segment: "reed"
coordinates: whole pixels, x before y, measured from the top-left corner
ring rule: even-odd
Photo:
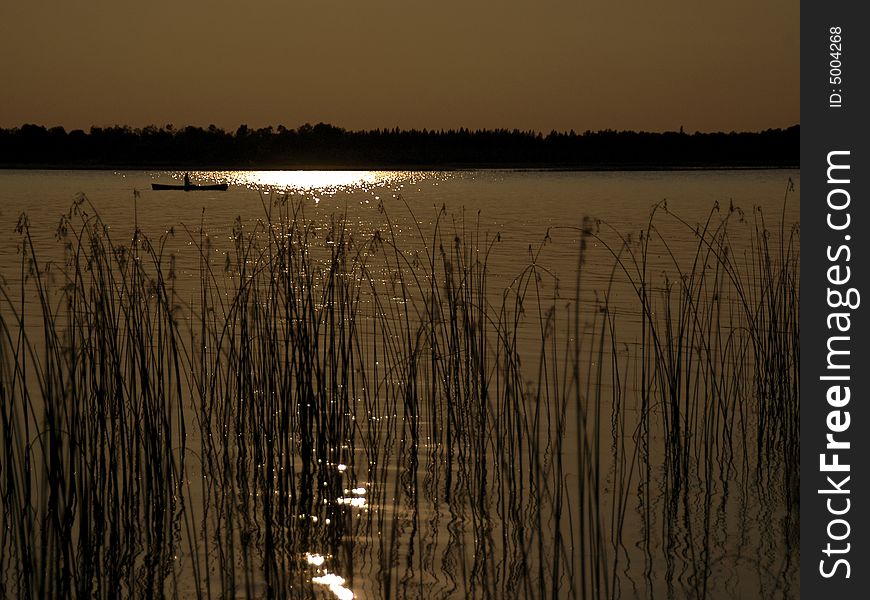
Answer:
[[[33,597],[160,595],[181,542],[174,523],[180,513],[186,433],[181,409],[183,384],[177,324],[169,298],[169,282],[161,267],[164,237],[153,246],[137,232],[128,244],[115,245],[107,229],[82,200],[62,220],[57,234],[68,248],[66,269],[38,262],[25,216],[16,228],[21,236],[21,287],[15,298],[4,288],[1,395],[3,471],[2,484],[4,553],[1,560],[4,594]]]
[[[0,495],[2,499],[0,590],[5,597],[309,597],[317,591],[386,597],[726,597],[732,579],[720,575],[728,553],[755,547],[760,541],[723,537],[758,499],[789,541],[797,490],[799,232],[771,234],[761,214],[714,208],[705,223],[691,225],[658,204],[636,240],[597,221],[547,232],[511,278],[493,270],[493,258],[511,242],[485,232],[477,219],[439,209],[425,226],[407,209],[413,235],[381,206],[386,227],[364,235],[344,215],[310,216],[304,199],[288,196],[263,201],[263,216],[254,222],[235,221],[226,242],[215,243],[203,224],[180,235],[194,249],[197,274],[179,281],[173,230],[153,241],[137,229],[120,245],[85,198],[62,219],[57,238],[66,248],[66,265],[40,264],[25,216],[19,223],[21,262],[15,285],[3,287],[0,314]],[[760,553],[753,590],[794,595],[795,563],[767,558],[782,555],[781,547]],[[573,237],[578,259],[567,290],[547,264],[548,249],[565,233]],[[588,262],[609,256],[609,277],[588,276]],[[684,229],[681,249],[661,228],[661,219]],[[738,255],[731,237],[749,226],[752,242]]]
[[[652,548],[665,548],[669,556],[689,555],[687,572],[676,574],[669,559],[663,584],[671,590],[675,579],[684,578],[693,597],[711,597],[726,593],[713,575],[724,551],[714,529],[729,519],[729,487],[739,487],[744,495],[737,511],[748,514],[747,494],[760,500],[764,517],[779,521],[788,552],[794,552],[799,468],[799,228],[770,232],[759,209],[749,218],[732,204],[724,214],[717,203],[703,223],[691,224],[670,212],[665,201],[654,207],[638,241],[612,231],[595,235],[613,257],[629,293],[635,296],[642,330],[634,358],[624,368],[634,368],[632,379],[615,375],[614,426],[626,428],[625,414],[618,414],[626,387],[636,388],[635,448],[615,448],[612,462],[622,469],[641,467],[637,490],[644,529],[645,595],[662,585],[653,581]],[[787,558],[773,580],[760,585],[768,591],[796,593],[790,585],[796,561]],[[683,228],[682,240],[694,240],[694,247],[675,249],[671,230],[666,234],[659,228],[662,218]],[[742,255],[734,251],[731,230],[749,231],[750,243]],[[623,496],[633,474],[617,470]],[[760,579],[767,579],[777,565],[758,565]],[[619,357],[616,335],[610,333],[611,357]],[[651,545],[657,520],[661,527],[659,543]],[[616,501],[619,517],[624,517],[624,502]],[[649,509],[659,501],[663,508],[658,515]],[[659,442],[663,452],[650,451]],[[614,519],[616,531],[621,531],[620,520]],[[793,187],[790,181],[784,202]]]

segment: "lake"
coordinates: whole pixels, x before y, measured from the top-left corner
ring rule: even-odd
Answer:
[[[192,172],[192,183],[229,183],[229,191],[151,191],[151,182],[180,182],[183,172],[0,171],[0,270],[7,294],[0,307],[0,341],[4,495],[2,588],[6,594],[150,595],[266,597],[464,597],[667,598],[798,597],[798,336],[800,175],[798,170],[598,172],[486,171],[274,171]]]
[[[539,243],[548,227],[578,226],[583,216],[605,220],[620,230],[631,231],[644,225],[652,205],[666,199],[674,212],[689,220],[704,219],[716,201],[725,208],[731,203],[748,211],[759,205],[770,219],[779,219],[783,209],[783,197],[790,178],[798,188],[785,205],[786,221],[797,221],[799,213],[799,170],[711,171],[615,172],[506,171],[403,172],[287,171],[193,173],[192,181],[231,183],[229,192],[203,192],[183,194],[150,191],[151,182],[181,182],[180,172],[47,171],[0,171],[1,218],[12,226],[21,212],[28,212],[37,239],[51,242],[58,219],[78,194],[85,194],[109,225],[122,229],[131,227],[136,207],[140,227],[151,236],[178,225],[199,226],[201,217],[212,227],[228,229],[237,216],[252,220],[264,215],[259,191],[311,195],[313,217],[346,211],[369,231],[384,223],[376,214],[378,203],[383,201],[394,218],[403,218],[410,209],[418,219],[432,221],[442,205],[475,217],[479,210],[486,230],[502,233],[506,241],[517,246]],[[7,254],[16,241],[6,237],[0,251]],[[133,203],[135,189],[141,193],[139,204]],[[395,199],[400,193],[409,207]]]

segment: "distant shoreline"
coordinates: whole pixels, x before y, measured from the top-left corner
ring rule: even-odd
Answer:
[[[684,171],[738,171],[799,170],[800,164],[738,165],[637,165],[633,164],[619,165],[603,165],[571,166],[491,164],[473,165],[330,165],[314,164],[292,165],[241,165],[237,166],[219,165],[116,165],[112,164],[92,165],[71,164],[67,165],[47,164],[43,165],[23,164],[0,164],[0,171],[193,171],[393,171],[397,172],[408,171],[430,172],[441,171],[463,172],[480,171],[564,172],[661,172]]]
[[[242,126],[233,133],[215,128],[173,127],[133,129],[126,126],[69,131],[29,124],[16,129],[0,129],[0,168],[102,170],[106,169],[255,170],[278,169],[450,170],[471,169],[520,169],[576,171],[655,171],[701,169],[748,169],[798,167],[800,162],[800,126],[754,132],[685,133],[681,130],[661,133],[629,131],[542,132],[501,129],[493,130],[389,130],[351,131],[321,123],[290,129],[284,127],[253,129]]]

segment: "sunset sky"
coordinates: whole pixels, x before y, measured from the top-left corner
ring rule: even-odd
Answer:
[[[756,130],[799,123],[799,3],[792,0],[701,2],[694,0],[625,1],[615,0],[464,1],[376,0],[204,0],[132,2],[127,0],[1,1],[0,13],[0,127],[16,127],[28,122],[71,129],[100,125],[215,125],[234,130],[241,122],[253,127],[325,122],[350,129],[389,128],[511,128],[549,130],[621,129],[706,131]]]

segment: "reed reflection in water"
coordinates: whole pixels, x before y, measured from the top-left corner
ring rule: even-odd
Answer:
[[[412,248],[381,205],[386,228],[359,233],[339,214],[325,225],[305,216],[305,199],[272,194],[258,223],[236,222],[224,248],[202,228],[119,240],[85,199],[75,204],[57,230],[66,263],[45,265],[34,250],[26,218],[18,224],[22,245],[19,284],[4,287],[0,319],[0,413],[3,595],[42,596],[312,597],[556,597],[595,598],[799,596],[797,571],[799,230],[785,225],[767,228],[760,212],[714,206],[705,223],[685,223],[662,203],[654,207],[644,230],[631,236],[596,220],[548,231],[534,247],[508,249],[526,264],[510,273],[494,272],[489,260],[506,242],[469,220],[439,210],[431,226],[419,226]],[[173,236],[186,235],[198,266],[194,295],[176,275]],[[575,239],[576,270],[567,279],[546,268],[546,255],[565,237]],[[585,278],[591,262],[611,265],[608,279]],[[661,233],[660,223],[684,232],[679,240]]]

